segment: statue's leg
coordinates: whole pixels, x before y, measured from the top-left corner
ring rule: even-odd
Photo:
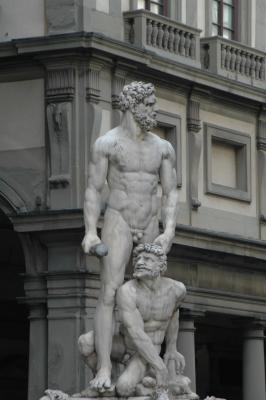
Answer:
[[[145,375],[146,369],[146,364],[138,355],[134,355],[130,361],[128,365],[125,370],[118,379],[116,386],[116,390],[118,394],[122,397],[128,397],[134,395],[137,383],[141,382]]]
[[[155,217],[153,217],[150,222],[146,229],[145,228],[144,234],[141,240],[141,243],[153,243],[153,242],[159,235],[159,222],[157,216]]]
[[[119,213],[114,211],[108,210],[105,215],[104,225],[102,232],[102,240],[108,247],[108,255],[102,258],[101,269],[101,288],[96,311],[95,322],[95,345],[97,356],[97,372],[96,376],[91,382],[91,386],[100,390],[111,387],[111,363],[110,358],[112,339],[113,310],[114,306],[116,290],[123,284],[125,268],[129,260],[132,248],[132,238],[130,230],[128,226]]]

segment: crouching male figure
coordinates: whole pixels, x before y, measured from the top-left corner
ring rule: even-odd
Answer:
[[[167,269],[166,256],[161,246],[153,244],[140,244],[134,249],[133,256],[134,274],[132,279],[121,286],[117,293],[117,301],[120,323],[120,336],[114,340],[113,345],[117,343],[121,359],[129,359],[124,370],[116,382],[116,391],[119,396],[126,397],[137,395],[148,395],[159,389],[169,389],[173,395],[186,394],[188,399],[195,399],[199,397],[190,391],[189,384],[190,380],[182,375],[185,365],[184,357],[177,351],[176,347],[179,325],[179,307],[186,294],[186,290],[183,283],[161,276]],[[79,342],[80,350],[89,365],[93,365],[89,361],[98,362],[93,358],[97,355],[92,353],[94,336],[91,332],[80,337]],[[163,361],[160,356],[161,346],[165,338],[166,347]],[[113,347],[112,353],[117,359],[117,352]]]

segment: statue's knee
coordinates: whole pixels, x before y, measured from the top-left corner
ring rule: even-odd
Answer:
[[[134,393],[135,387],[130,383],[129,379],[122,378],[120,377],[117,382],[116,385],[116,390],[119,396],[124,397],[128,397],[133,395]]]
[[[109,285],[105,285],[102,290],[102,298],[104,305],[110,306],[114,306],[115,300],[116,288],[113,288],[115,287]]]
[[[87,333],[82,335],[78,338],[78,345],[80,353],[85,357],[89,356],[91,354],[95,351],[94,344],[94,333],[95,332],[91,331]]]

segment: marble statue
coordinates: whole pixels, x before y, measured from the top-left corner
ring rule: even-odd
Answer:
[[[168,398],[168,393],[176,399],[198,399],[197,395],[192,392],[189,387],[190,380],[182,375],[185,365],[184,357],[178,352],[176,347],[179,325],[179,307],[186,293],[183,283],[162,276],[167,269],[166,256],[161,246],[154,244],[140,244],[133,250],[133,264],[134,268],[133,279],[123,284],[117,291],[117,303],[120,326],[120,330],[113,343],[112,355],[117,361],[120,356],[120,361],[125,363],[125,369],[119,377],[115,386],[117,395],[121,397],[144,396],[156,397],[155,393],[165,394],[164,398]],[[97,355],[94,348],[95,335],[92,331],[79,337],[79,346],[81,353],[88,365],[95,368],[97,364]],[[79,396],[94,397],[95,394],[90,387]],[[163,360],[160,355],[162,343],[165,339],[165,351]]]
[[[111,388],[111,362],[110,357],[112,342],[113,311],[116,292],[124,280],[125,268],[131,256],[133,244],[148,243],[154,243],[161,246],[167,254],[174,236],[177,216],[178,195],[176,188],[175,153],[170,143],[150,132],[156,125],[156,115],[157,107],[154,87],[151,83],[135,82],[125,86],[120,96],[120,108],[123,113],[121,125],[111,130],[97,139],[93,147],[89,168],[88,185],[85,195],[84,209],[85,227],[85,235],[82,245],[85,253],[94,252],[101,243],[108,247],[105,253],[102,246],[102,255],[106,254],[101,260],[101,288],[96,310],[95,323],[95,347],[97,355],[97,373],[90,386],[101,390]],[[104,217],[101,239],[97,236],[97,224],[100,214],[100,204],[101,192],[107,179],[109,190],[109,196]],[[162,189],[162,218],[164,229],[163,233],[159,233],[158,213],[160,206],[157,194],[159,178]]]

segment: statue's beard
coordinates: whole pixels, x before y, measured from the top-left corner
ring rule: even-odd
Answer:
[[[157,122],[156,119],[151,116],[147,113],[137,111],[133,114],[135,120],[139,125],[143,131],[147,131],[147,132],[151,130],[157,126]]]

